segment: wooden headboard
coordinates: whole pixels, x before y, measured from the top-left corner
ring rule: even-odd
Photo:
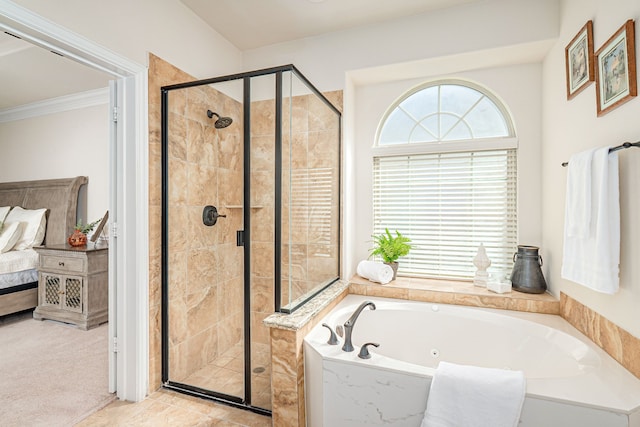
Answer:
[[[0,206],[20,206],[25,209],[32,209],[47,208],[47,227],[44,244],[62,244],[66,242],[68,237],[73,231],[79,217],[86,221],[86,197],[80,194],[81,187],[88,183],[88,178],[84,176],[80,176],[73,178],[27,181],[4,183],[0,183]]]

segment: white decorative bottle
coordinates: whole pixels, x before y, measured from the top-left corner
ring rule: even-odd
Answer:
[[[477,269],[474,278],[473,282],[475,286],[485,287],[487,286],[488,278],[487,268],[491,265],[491,261],[486,254],[486,250],[482,242],[479,247],[476,255],[473,262]]]

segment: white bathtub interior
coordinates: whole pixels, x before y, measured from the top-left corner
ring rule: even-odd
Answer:
[[[307,418],[309,427],[384,425],[419,426],[424,412],[432,375],[439,361],[498,368],[523,370],[527,379],[527,393],[519,427],[580,425],[585,426],[637,427],[640,416],[640,381],[571,325],[559,316],[447,305],[349,295],[308,334],[304,341]],[[321,324],[326,323],[333,327],[343,324],[359,304],[367,299],[376,303],[377,310],[364,309],[353,330],[354,352],[342,352],[341,345],[333,346],[326,343],[329,333]],[[381,343],[379,348],[370,347],[373,358],[364,360],[357,357],[361,344],[371,341]]]

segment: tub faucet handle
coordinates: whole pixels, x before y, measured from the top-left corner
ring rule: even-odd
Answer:
[[[378,343],[368,342],[363,345],[358,355],[359,358],[363,359],[367,359],[371,358],[371,355],[368,350],[368,346],[373,346],[377,348],[379,345]]]
[[[328,342],[327,340],[327,344],[333,345],[337,345],[338,344],[338,340],[336,335],[335,333],[329,325],[325,323],[323,323],[322,326],[328,328],[330,332],[330,336]]]

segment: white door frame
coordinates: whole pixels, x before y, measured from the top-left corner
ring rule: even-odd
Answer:
[[[112,226],[110,234],[109,309],[109,332],[111,339],[109,351],[116,351],[115,357],[110,357],[110,388],[121,400],[142,401],[148,392],[149,367],[148,272],[148,179],[147,68],[127,59],[60,26],[8,0],[0,0],[0,30],[7,31],[43,48],[57,52],[70,59],[112,75],[116,81],[116,90],[110,91],[112,98],[116,93],[118,99],[112,99],[118,110],[117,124],[111,127],[110,144],[111,162],[110,166],[109,215]]]

